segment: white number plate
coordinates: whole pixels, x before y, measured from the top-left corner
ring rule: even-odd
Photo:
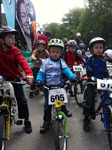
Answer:
[[[68,103],[66,92],[63,88],[59,88],[61,89],[54,89],[49,91],[49,99],[48,104],[50,105],[54,105],[55,103],[55,99],[56,99],[62,102],[63,103]]]
[[[79,72],[83,72],[83,67],[81,66],[73,66],[73,71],[77,72],[81,71]]]
[[[112,91],[112,80],[110,79],[106,80],[105,78],[105,80],[97,79],[97,89],[106,90]]]
[[[110,70],[112,70],[112,65],[107,65],[107,69]]]

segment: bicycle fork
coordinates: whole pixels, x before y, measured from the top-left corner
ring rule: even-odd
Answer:
[[[65,113],[61,111],[57,112],[56,113],[54,116],[54,120],[63,120],[64,122],[64,126],[65,138],[68,138],[67,131],[67,121]]]

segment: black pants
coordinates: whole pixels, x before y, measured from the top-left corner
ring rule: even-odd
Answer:
[[[90,117],[91,115],[91,111],[92,105],[93,107],[95,93],[94,90],[94,89],[97,87],[91,84],[88,84],[87,87],[86,92],[85,90],[86,94],[86,100],[84,106],[85,104],[83,111],[83,115],[84,113],[85,117]]]
[[[18,117],[21,119],[25,119],[29,117],[29,113],[27,100],[24,94],[23,86],[21,85],[13,84],[15,96],[17,101],[18,107]]]

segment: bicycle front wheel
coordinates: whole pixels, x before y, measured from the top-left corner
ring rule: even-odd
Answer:
[[[84,84],[82,82],[78,82],[74,87],[74,94],[75,100],[78,105],[78,106],[83,108],[83,96],[84,88]]]
[[[0,148],[1,150],[5,150],[5,143],[7,139],[6,136],[6,122],[5,113],[0,113]]]
[[[67,137],[65,137],[65,133],[64,124],[63,120],[59,121],[61,120],[56,120],[55,123],[55,146],[56,150],[67,150]]]
[[[112,150],[112,118],[111,118],[109,109],[107,109],[106,114],[107,128],[107,133],[108,145],[110,149],[111,150]]]

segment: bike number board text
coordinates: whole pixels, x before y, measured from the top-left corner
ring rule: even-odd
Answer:
[[[62,102],[63,103],[68,103],[66,92],[63,88],[59,88],[61,89],[54,89],[49,91],[49,99],[48,104],[50,105],[54,105],[55,103],[55,99],[56,99]]]
[[[97,89],[106,90],[112,91],[112,79],[108,79],[107,81],[107,79],[101,80],[102,79],[97,79]]]
[[[73,71],[77,72],[81,71],[79,72],[83,72],[83,67],[81,66],[73,66]]]

